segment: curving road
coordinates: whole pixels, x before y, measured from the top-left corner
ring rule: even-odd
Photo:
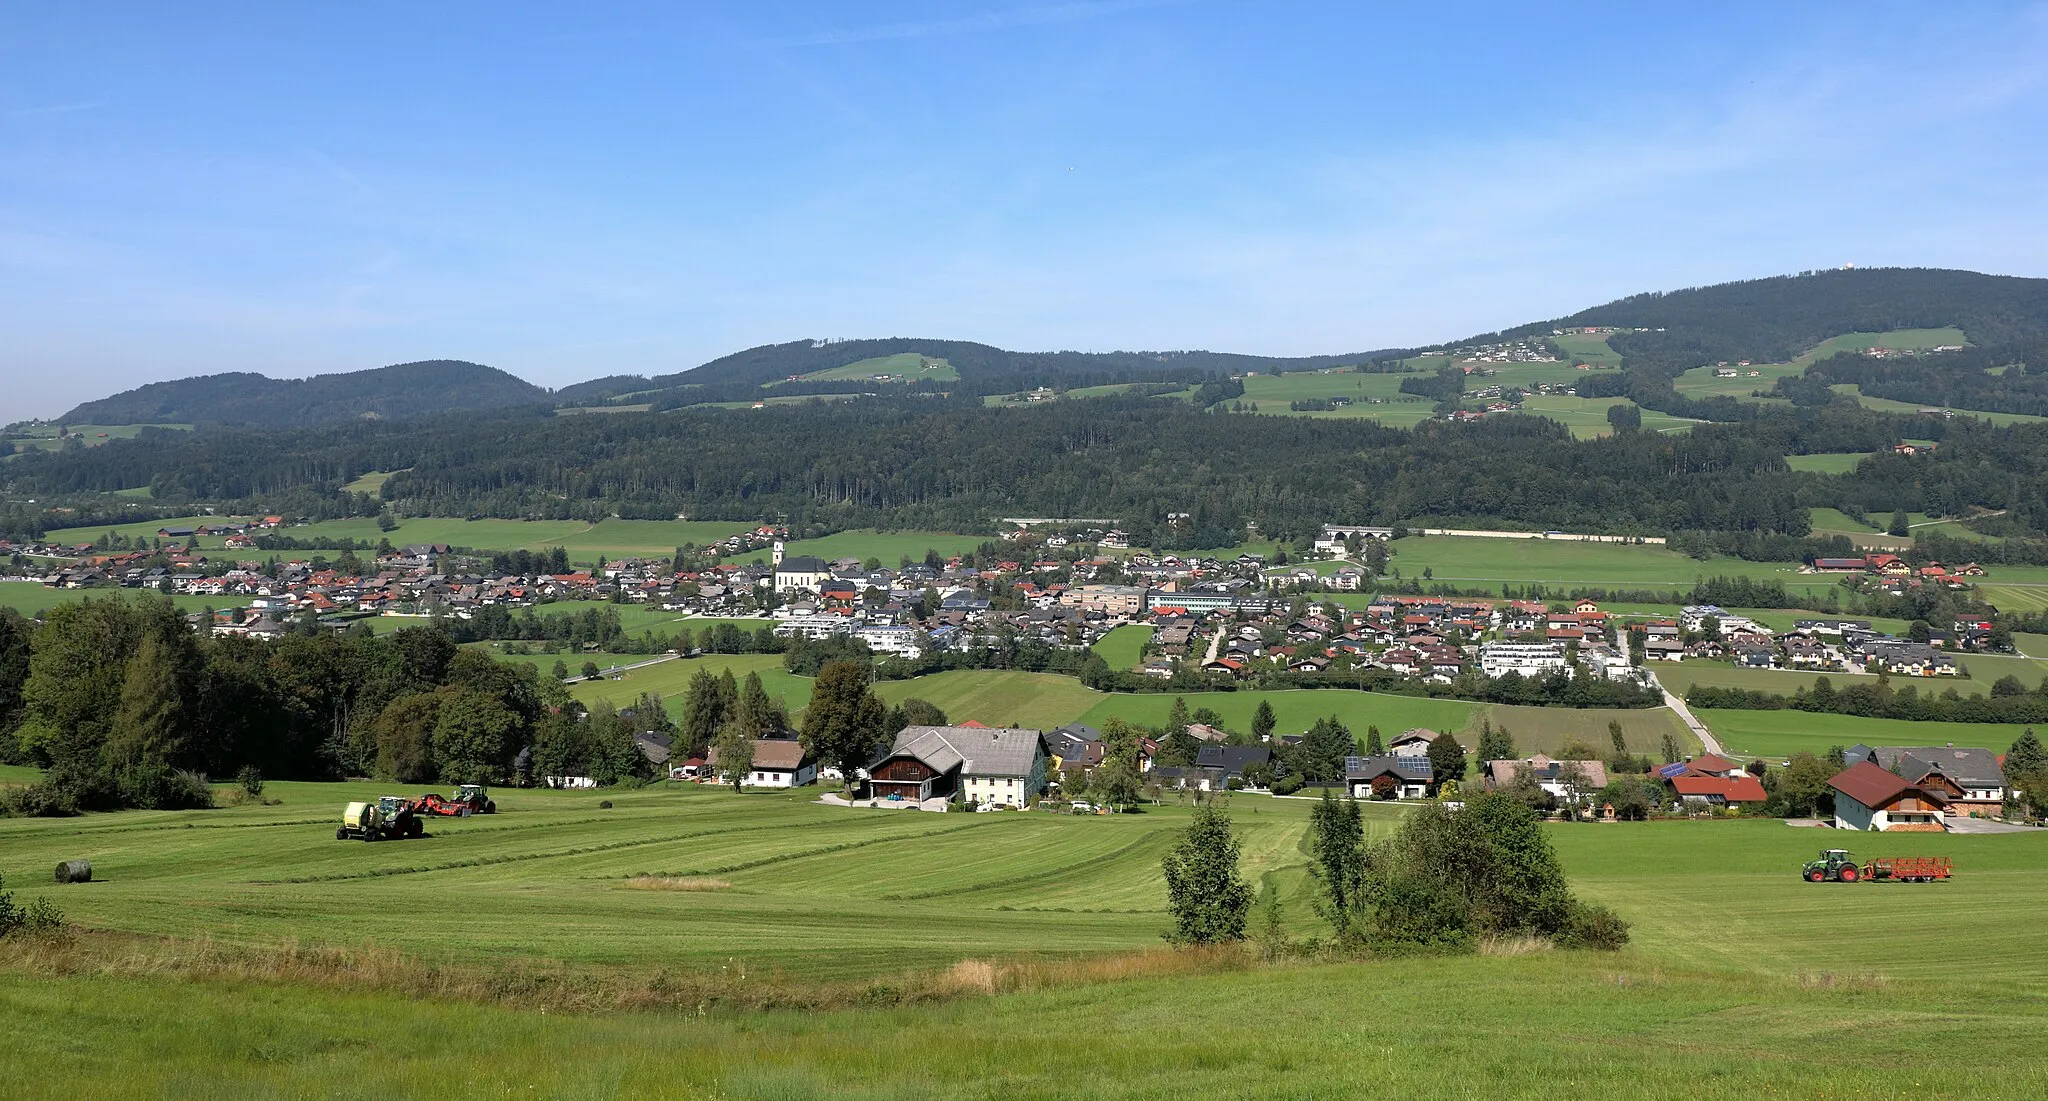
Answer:
[[[1691,713],[1684,701],[1665,688],[1653,672],[1649,676],[1662,694],[1666,706],[1675,712],[1701,741],[1704,752],[1717,755],[1725,755],[1722,746],[1711,730]]]

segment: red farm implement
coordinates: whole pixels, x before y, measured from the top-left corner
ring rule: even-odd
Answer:
[[[1866,864],[1864,878],[1871,881],[1918,882],[1930,882],[1949,879],[1952,874],[1952,860],[1947,857],[1882,857],[1873,859]]]

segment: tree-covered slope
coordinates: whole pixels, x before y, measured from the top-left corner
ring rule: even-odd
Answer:
[[[550,402],[550,393],[500,370],[465,361],[431,360],[304,379],[273,379],[256,373],[227,373],[151,384],[78,406],[63,416],[64,422],[113,425],[159,423],[223,424],[278,428],[301,427],[351,419],[408,418],[452,412],[494,410]]]

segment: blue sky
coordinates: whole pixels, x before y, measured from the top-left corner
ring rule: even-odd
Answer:
[[[2048,276],[2048,7],[2041,4],[1426,4],[968,0],[956,3],[405,4],[6,5],[0,24],[0,421],[45,414],[144,381],[232,369],[296,376],[433,357],[476,359],[550,386],[610,373],[678,371],[747,345],[808,337],[934,335],[1025,349],[1206,348],[1276,354],[1340,352],[1445,339],[1567,312],[1629,293],[1838,265],[1930,265]]]

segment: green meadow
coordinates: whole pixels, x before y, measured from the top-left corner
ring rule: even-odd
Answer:
[[[580,521],[528,521],[495,519],[415,518],[403,520],[390,533],[380,530],[374,518],[363,517],[282,528],[276,534],[303,541],[336,541],[348,539],[373,545],[386,538],[395,546],[418,543],[437,543],[488,551],[565,549],[573,561],[588,564],[600,553],[610,559],[638,556],[669,556],[683,543],[703,545],[752,528],[754,524],[738,521],[656,521],[609,519],[593,524]],[[50,540],[64,542],[91,542],[110,532],[133,539],[154,537],[160,528],[195,526],[227,519],[218,517],[190,517],[101,527],[82,527],[49,532]],[[216,550],[223,546],[224,537],[210,536],[198,540],[201,549]],[[287,556],[315,552],[281,552]]]
[[[1817,1066],[1829,1096],[1979,1096],[1980,1086],[1944,1067],[1997,1067],[2000,1096],[2047,1090],[2048,951],[2023,916],[2048,904],[2048,835],[1849,837],[1761,820],[1548,827],[1575,892],[1633,923],[1633,944],[1615,954],[1560,952],[1262,965],[1243,955],[1178,956],[1159,947],[1167,917],[1158,861],[1189,813],[1174,803],[1123,816],[943,815],[820,807],[807,792],[740,795],[693,786],[599,793],[497,792],[498,816],[436,822],[425,839],[372,845],[332,839],[340,804],[385,790],[374,784],[272,784],[277,806],[0,822],[0,870],[17,889],[54,898],[82,933],[68,948],[0,950],[0,1068],[12,1097],[416,1096],[445,1091],[561,1097],[809,1097],[1556,1096],[1561,1082],[1593,1096],[1812,1096]],[[1246,876],[1275,888],[1293,939],[1327,933],[1314,911],[1303,846],[1309,799],[1230,798]],[[1795,871],[1817,848],[1846,842],[1857,855],[1950,855],[1957,878],[1933,886],[1804,884]],[[46,879],[57,859],[92,858],[96,882],[55,888]],[[759,1011],[733,1007],[777,990],[822,1001],[815,1008]],[[1975,965],[1930,986],[1925,968],[1961,943]],[[1399,808],[1365,807],[1377,835]],[[1936,1063],[1900,1065],[1899,1052],[1940,1053]]]
[[[993,537],[931,531],[858,529],[833,534],[822,538],[791,541],[784,546],[786,555],[815,555],[830,562],[839,558],[878,559],[885,568],[896,569],[905,555],[915,562],[922,562],[927,550],[936,550],[943,558],[972,552]],[[765,563],[771,557],[766,550],[741,557],[746,560],[759,559]]]
[[[1127,624],[1113,629],[1095,643],[1092,649],[1101,656],[1112,670],[1127,670],[1137,666],[1142,656],[1143,648],[1152,636],[1153,627],[1142,624]]]
[[[1733,558],[1696,559],[1655,545],[1599,543],[1538,539],[1504,539],[1469,537],[1413,536],[1392,542],[1393,564],[1403,578],[1421,578],[1426,568],[1434,581],[1451,583],[1520,584],[1539,582],[1552,585],[1618,588],[1690,589],[1698,579],[1715,576],[1738,576],[1781,581],[1789,590],[1821,593],[1837,585],[1835,577],[1799,573],[1797,564],[1751,562]]]
[[[2025,730],[2022,725],[1907,721],[1788,710],[1764,711],[1713,709],[1696,709],[1694,714],[1710,728],[1731,754],[1779,759],[1804,750],[1822,756],[1833,746],[1874,745],[1954,745],[1983,747],[2002,753]]]
[[[58,605],[88,599],[109,599],[117,597],[130,600],[140,599],[144,591],[123,589],[71,590],[51,588],[36,582],[0,582],[0,606],[11,607],[28,617],[35,617]],[[202,611],[208,607],[223,609],[248,605],[250,598],[235,596],[205,597],[179,594],[167,597],[180,609],[187,612]]]
[[[901,353],[866,359],[839,367],[801,375],[801,382],[869,380],[881,375],[897,376],[905,381],[933,380],[940,381],[956,381],[959,377],[957,371],[946,359],[913,353]],[[772,382],[764,385],[772,387],[781,383]]]
[[[1787,456],[1786,461],[1791,470],[1825,474],[1841,474],[1851,472],[1864,459],[1870,457],[1869,453],[1821,453]],[[1856,523],[1844,517],[1850,525]]]

